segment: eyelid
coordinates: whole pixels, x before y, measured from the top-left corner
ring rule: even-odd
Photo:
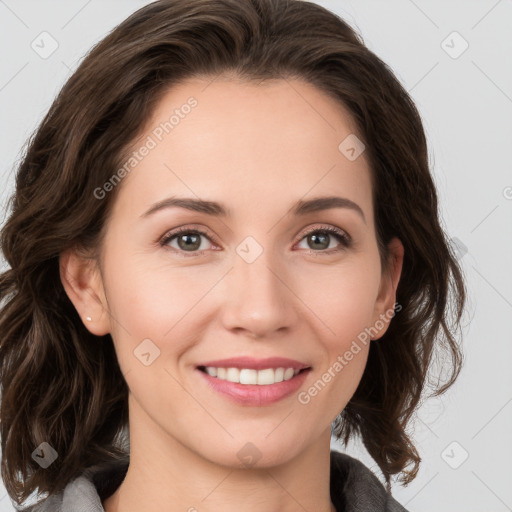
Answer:
[[[306,228],[300,232],[300,236],[297,241],[300,241],[306,236],[314,232],[319,231],[325,231],[329,233],[333,233],[337,234],[342,237],[348,242],[352,242],[352,237],[348,233],[348,232],[343,229],[337,227],[333,225],[325,224],[313,224]]]

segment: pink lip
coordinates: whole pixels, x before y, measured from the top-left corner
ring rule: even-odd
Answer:
[[[210,388],[222,394],[239,405],[254,406],[259,406],[270,405],[297,391],[301,386],[309,373],[311,369],[306,370],[288,380],[270,385],[245,385],[238,383],[234,383],[211,376],[201,370],[195,369],[205,379]],[[217,366],[220,361],[215,364],[208,364],[208,366]]]
[[[260,370],[270,368],[277,368],[281,367],[285,368],[302,369],[309,368],[308,365],[295,360],[279,357],[273,357],[262,359],[257,359],[249,357],[237,357],[233,358],[204,362],[195,367],[219,367],[230,368],[230,367],[242,369],[242,368]]]

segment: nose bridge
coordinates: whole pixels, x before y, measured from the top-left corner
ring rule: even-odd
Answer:
[[[263,336],[268,335],[272,332],[289,326],[293,320],[295,308],[292,294],[287,285],[287,276],[283,269],[282,261],[278,261],[277,255],[271,249],[263,247],[254,240],[249,237],[237,247],[232,270],[229,274],[227,288],[228,297],[224,303],[224,319],[225,327],[231,329],[242,329],[248,331],[254,336]]]

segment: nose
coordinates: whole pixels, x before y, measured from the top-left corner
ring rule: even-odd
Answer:
[[[234,258],[234,266],[225,278],[223,291],[224,295],[222,306],[222,321],[225,328],[233,332],[243,333],[254,338],[269,338],[278,331],[282,334],[290,330],[298,318],[297,306],[300,302],[293,292],[293,287],[289,273],[276,265],[269,256],[270,251],[264,251],[255,262],[249,263],[238,257]]]

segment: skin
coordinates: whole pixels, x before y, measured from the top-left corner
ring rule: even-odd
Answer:
[[[129,391],[130,466],[124,482],[103,505],[107,512],[199,511],[250,512],[265,510],[329,512],[333,510],[329,490],[330,424],[353,396],[366,364],[370,341],[308,404],[300,404],[295,393],[274,404],[259,407],[239,405],[210,389],[195,367],[203,361],[245,355],[259,358],[283,355],[313,367],[299,392],[309,389],[364,330],[393,308],[403,260],[403,246],[397,238],[391,242],[388,268],[381,268],[376,238],[369,165],[364,154],[350,162],[337,147],[356,128],[346,109],[310,84],[297,79],[250,84],[229,76],[189,80],[168,90],[132,149],[138,149],[156,127],[193,95],[199,104],[124,178],[106,227],[107,236],[101,250],[101,264],[93,264],[72,250],[61,255],[61,282],[89,330],[99,336],[110,332]],[[174,207],[140,218],[155,203],[170,196],[191,197],[220,202],[230,209],[231,216],[222,218]],[[367,222],[352,208],[334,208],[298,217],[289,212],[296,201],[332,195],[348,198],[360,206]],[[163,247],[156,241],[179,226],[204,229],[213,237],[200,236],[202,256],[186,251],[176,238]],[[351,236],[353,243],[347,249],[333,234],[318,248],[305,228],[334,226]],[[159,348],[161,354],[147,367],[132,352],[147,337]],[[264,251],[250,264],[235,251],[248,235],[254,238]],[[250,441],[261,455],[255,464],[244,468],[237,453]],[[374,340],[384,335],[388,321]]]

